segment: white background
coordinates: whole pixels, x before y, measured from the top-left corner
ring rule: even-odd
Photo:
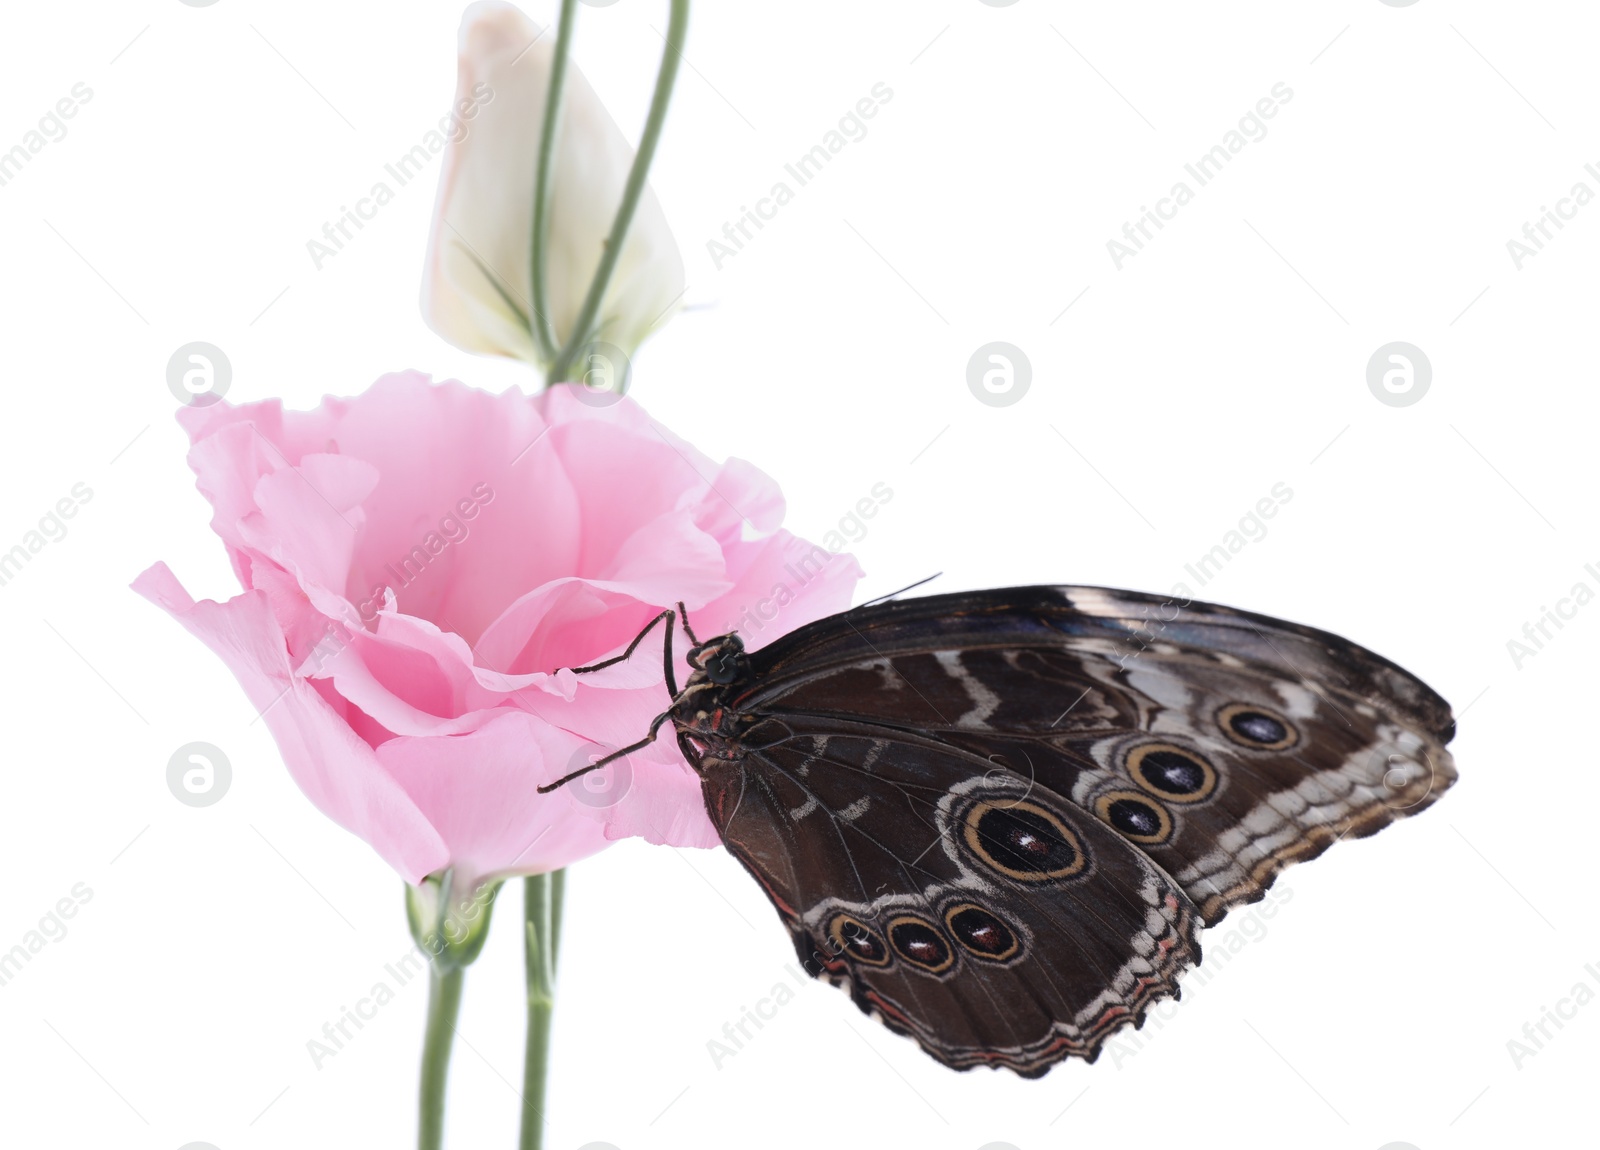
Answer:
[[[1061,1066],[1041,1081],[945,1070],[821,985],[808,986],[734,1059],[715,1069],[705,1043],[785,977],[791,946],[762,897],[727,855],[622,844],[571,871],[551,1089],[550,1146],[1113,1146],[1175,1140],[1225,1148],[1573,1145],[1591,1119],[1600,1005],[1588,1004],[1519,1068],[1506,1044],[1580,982],[1600,990],[1588,829],[1600,798],[1591,717],[1600,606],[1590,605],[1519,669],[1506,644],[1600,562],[1593,512],[1595,266],[1600,206],[1589,206],[1519,272],[1505,244],[1600,161],[1599,25],[1588,5],[1467,2],[1087,6],[1048,3],[740,4],[702,0],[652,182],[685,251],[693,304],[637,357],[634,397],[711,455],[751,458],[785,486],[793,529],[818,538],[879,481],[895,492],[859,543],[864,599],[941,570],[940,589],[1068,580],[1165,591],[1279,481],[1294,499],[1200,596],[1315,624],[1368,644],[1424,677],[1461,710],[1458,787],[1430,812],[1288,873],[1289,904],[1131,1056]],[[411,185],[319,272],[304,245],[445,114],[453,88],[458,0],[105,1],[7,6],[0,42],[0,146],[9,147],[80,80],[94,97],[0,195],[0,300],[6,360],[0,543],[9,547],[78,482],[95,493],[61,538],[0,591],[8,659],[0,951],[16,943],[77,882],[94,891],[69,928],[0,990],[0,1100],[8,1145],[145,1147],[407,1146],[426,991],[413,982],[339,1055],[315,1069],[305,1045],[409,948],[396,875],[298,795],[255,713],[219,662],[125,584],[160,557],[202,597],[237,591],[187,466],[163,371],[174,348],[205,339],[232,359],[234,400],[278,396],[301,408],[407,367],[497,390],[531,380],[517,365],[460,354],[422,326],[416,302],[435,172]],[[522,1037],[515,893],[468,984],[451,1086],[451,1145],[513,1146]],[[631,136],[643,121],[666,5],[624,0],[582,11],[574,57]],[[737,257],[716,270],[705,245],[881,80],[895,93],[870,126]],[[1119,272],[1105,246],[1280,81],[1295,94],[1255,142]],[[225,748],[236,776],[223,802],[199,811],[175,802],[163,778],[172,751],[197,739]],[[1422,347],[1435,376],[1420,404],[1390,408],[1367,390],[1367,358],[1393,339]],[[994,339],[1026,352],[1034,384],[1015,407],[982,406],[965,384],[967,358]]]

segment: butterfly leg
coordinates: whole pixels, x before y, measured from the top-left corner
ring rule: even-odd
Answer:
[[[680,600],[677,605],[677,609],[680,617],[682,629],[692,644],[698,646],[700,642],[690,626],[684,602]]]
[[[671,717],[670,711],[657,716],[650,726],[648,734],[639,741],[610,753],[593,763],[570,773],[552,783],[537,788],[538,794],[547,794],[576,779],[601,768],[614,761],[655,742],[659,730]]]
[[[672,654],[672,637],[675,613],[669,608],[653,618],[641,631],[621,654],[596,663],[571,669],[574,674],[590,673],[616,664],[629,658],[656,625],[665,621],[666,627],[663,648],[663,671],[670,698],[678,696]],[[547,794],[575,779],[587,774],[654,742],[660,728],[670,717],[670,711],[659,714],[652,723],[646,736],[637,742],[608,754],[590,765],[568,774],[550,784],[537,788],[539,794]],[[688,632],[687,615],[680,601],[677,612],[683,613],[683,627]]]
[[[591,673],[624,661],[631,657],[642,641],[657,624],[666,621],[666,634],[663,651],[664,676],[669,692],[669,697],[675,697],[678,693],[675,682],[672,657],[672,637],[674,612],[668,609],[653,618],[633,640],[621,654],[596,663],[571,669],[574,674]],[[684,625],[687,631],[686,615]],[[680,602],[679,611],[683,610]]]

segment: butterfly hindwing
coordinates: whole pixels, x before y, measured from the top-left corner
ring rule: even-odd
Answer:
[[[807,970],[849,990],[857,1004],[952,1067],[1005,1066],[1031,1078],[1069,1054],[1093,1059],[1106,1036],[1176,989],[1177,974],[1198,958],[1198,912],[1177,887],[1139,851],[1060,796],[961,751],[887,729],[793,718],[754,725],[741,739],[745,757],[737,764],[712,758],[701,760],[708,807],[726,845],[761,884],[781,914]]]

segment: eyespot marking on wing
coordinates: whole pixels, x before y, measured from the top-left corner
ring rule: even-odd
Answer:
[[[1282,751],[1293,747],[1299,740],[1299,731],[1286,717],[1269,708],[1253,704],[1231,703],[1221,708],[1216,715],[1216,721],[1225,736],[1235,744],[1255,750]]]
[[[1116,790],[1099,796],[1094,803],[1095,814],[1131,841],[1142,846],[1163,844],[1172,836],[1174,821],[1163,805],[1146,793],[1127,790]]]
[[[941,931],[934,925],[917,915],[901,915],[890,921],[887,932],[896,955],[913,967],[927,973],[938,974],[949,970],[955,961],[955,953]]]
[[[881,935],[855,917],[843,913],[835,916],[828,928],[828,936],[837,951],[867,965],[881,967],[889,965],[891,954]]]
[[[970,806],[961,819],[962,837],[969,851],[989,869],[1020,882],[1047,882],[1071,877],[1084,872],[1088,859],[1081,842],[1059,817],[1040,804],[1029,801],[994,801],[981,799]]]
[[[1127,751],[1124,768],[1138,786],[1167,801],[1178,803],[1196,803],[1208,798],[1217,789],[1218,777],[1215,768],[1196,751],[1168,742],[1152,742],[1135,745]]]
[[[1014,958],[1021,950],[1021,943],[1017,933],[999,916],[974,902],[960,902],[947,908],[943,916],[947,929],[966,952],[984,961],[1000,963]]]

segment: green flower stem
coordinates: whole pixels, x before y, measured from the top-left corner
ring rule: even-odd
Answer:
[[[565,883],[565,869],[551,872],[550,919],[550,963],[552,974],[554,974],[558,958]]]
[[[545,106],[536,166],[532,223],[531,268],[532,313],[530,317],[530,329],[542,359],[548,362],[559,350],[557,337],[550,319],[547,292],[547,242],[550,179],[571,40],[575,26],[577,0],[562,0],[558,20],[558,30],[551,63],[550,83]]]
[[[438,1150],[442,1143],[448,1068],[456,1021],[459,1014],[464,978],[464,968],[456,968],[442,974],[430,963],[430,988],[419,1095],[418,1150]]]
[[[525,956],[528,1015],[525,1054],[520,1150],[540,1150],[543,1137],[549,1043],[554,999],[554,981],[560,916],[564,892],[564,871],[525,877]]]
[[[502,884],[501,879],[477,886],[468,897],[453,902],[455,886],[453,869],[446,869],[405,888],[405,905],[408,929],[417,948],[429,956],[430,989],[419,1093],[419,1147],[423,1150],[439,1150],[443,1134],[448,1068],[459,1013],[466,966],[476,960],[487,938],[494,903]]]
[[[626,235],[644,188],[662,128],[678,70],[688,25],[689,0],[672,0],[665,47],[645,127],[617,210],[592,281],[570,333],[547,372],[547,383],[566,382],[576,357],[590,339],[609,281],[619,258]]]

